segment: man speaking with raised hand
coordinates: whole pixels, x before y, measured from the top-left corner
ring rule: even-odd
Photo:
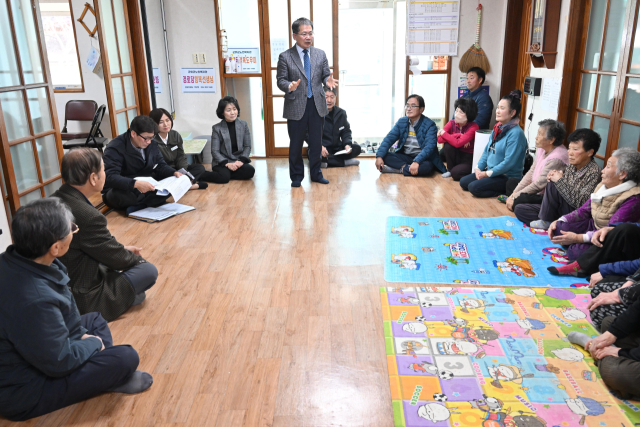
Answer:
[[[297,42],[294,46],[280,54],[277,67],[277,85],[285,93],[283,117],[287,119],[287,126],[290,139],[289,154],[289,164],[292,187],[300,187],[304,174],[304,165],[302,155],[302,148],[305,137],[308,133],[308,146],[310,177],[311,181],[328,185],[328,180],[324,178],[320,169],[321,161],[323,121],[328,112],[323,88],[323,84],[332,89],[338,86],[338,81],[332,78],[325,52],[312,46],[313,39],[313,24],[309,19],[300,18],[292,23],[293,39]]]

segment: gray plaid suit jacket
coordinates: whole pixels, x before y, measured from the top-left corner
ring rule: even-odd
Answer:
[[[305,111],[307,100],[307,88],[309,83],[306,76],[303,64],[297,50],[296,45],[281,53],[278,61],[276,78],[279,89],[285,93],[285,97],[283,117],[287,119],[296,120],[300,120],[303,116]],[[311,82],[314,100],[318,113],[322,117],[328,114],[323,85],[331,74],[325,52],[312,46],[310,46],[309,51],[311,70]],[[289,92],[288,88],[291,83],[297,81],[298,79],[302,80],[295,91]]]

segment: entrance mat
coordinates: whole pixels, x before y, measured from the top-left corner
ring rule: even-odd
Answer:
[[[591,298],[588,289],[481,288],[390,287],[380,288],[387,359],[395,427],[447,426],[516,427],[631,426],[640,421],[640,403],[619,400],[609,393],[588,353],[568,342],[565,336],[572,331],[583,332],[593,337],[598,335],[591,324],[587,307]]]
[[[489,218],[442,218],[388,217],[385,263],[385,278],[386,282],[508,286],[554,287],[580,287],[588,285],[585,280],[569,276],[552,276],[546,267],[564,265],[568,261],[564,250],[550,241],[546,231],[525,226],[512,217],[505,216]]]

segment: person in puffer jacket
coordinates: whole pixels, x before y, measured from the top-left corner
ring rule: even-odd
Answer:
[[[376,154],[376,168],[382,173],[396,173],[408,176],[430,176],[436,169],[443,173],[447,170],[439,156],[437,148],[437,126],[432,120],[422,114],[425,108],[425,101],[421,96],[413,94],[407,98],[405,107],[407,115],[399,119],[397,123],[383,140]],[[389,152],[392,145],[398,142],[395,152]]]

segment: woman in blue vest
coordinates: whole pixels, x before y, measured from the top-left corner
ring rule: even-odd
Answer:
[[[506,192],[506,184],[509,178],[522,178],[526,151],[528,146],[525,135],[519,125],[521,108],[521,91],[515,90],[500,100],[496,109],[496,123],[487,145],[474,172],[462,178],[460,184],[463,190],[471,192],[475,197],[496,197]]]

